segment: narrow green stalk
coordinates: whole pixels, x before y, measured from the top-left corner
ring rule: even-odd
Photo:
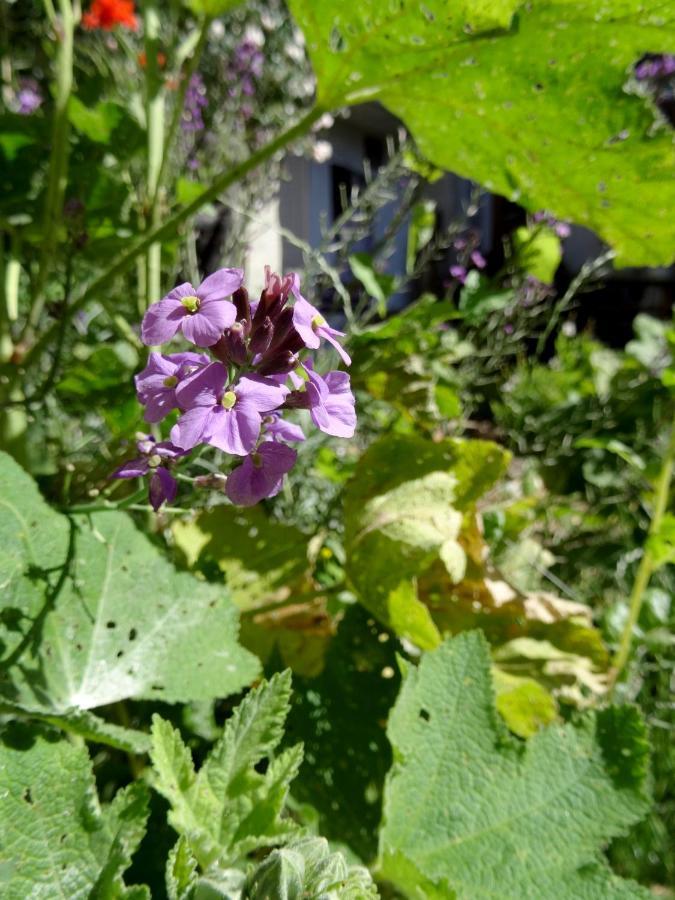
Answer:
[[[158,63],[160,28],[159,11],[155,2],[146,0],[144,7],[144,23],[146,66],[146,112],[148,165],[147,170],[147,205],[146,220],[148,231],[157,226],[157,205],[155,201],[158,192],[159,180],[163,157],[165,96]],[[161,243],[157,241],[148,246],[146,257],[145,308],[161,297]]]
[[[21,269],[14,237],[11,241],[9,252],[5,255],[4,248],[4,238],[0,235],[0,253],[1,257],[0,274],[3,293],[2,302],[0,306],[0,363],[9,361],[12,355],[14,347],[11,334],[11,324],[18,319],[18,304],[20,277]]]
[[[144,253],[152,243],[174,237],[180,226],[207,204],[215,200],[230,186],[243,178],[250,172],[292,142],[305,135],[325,111],[320,108],[314,108],[297,123],[282,133],[247,159],[216,178],[211,185],[193,200],[159,225],[140,237],[106,270],[86,287],[80,295],[74,297],[67,316],[71,317],[84,307],[101,290],[109,290],[111,281],[130,269],[138,257]],[[57,325],[51,325],[24,357],[24,366],[30,365],[54,339]]]
[[[51,152],[44,215],[41,254],[38,273],[34,286],[32,304],[21,340],[27,343],[39,323],[45,301],[45,289],[49,273],[54,261],[68,172],[70,126],[68,116],[68,106],[73,84],[73,67],[74,33],[76,18],[70,0],[59,0],[60,21],[58,29],[59,47],[56,66],[56,91],[51,136]]]
[[[662,464],[656,488],[652,518],[642,557],[636,574],[629,601],[629,614],[622,633],[619,647],[613,661],[611,680],[613,684],[617,681],[629,658],[634,630],[640,614],[645,593],[654,570],[654,560],[650,545],[650,539],[659,532],[668,502],[675,458],[675,418],[674,416],[668,446]]]
[[[186,94],[190,81],[198,66],[211,22],[211,17],[205,17],[202,21],[197,42],[192,52],[188,57],[182,70],[169,125],[164,142],[164,146],[154,192],[151,195],[151,213],[154,214],[158,206],[160,196],[171,155],[171,151],[179,128],[183,112]]]

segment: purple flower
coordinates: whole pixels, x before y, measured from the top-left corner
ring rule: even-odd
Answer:
[[[265,436],[269,436],[276,441],[300,442],[305,440],[305,436],[300,426],[286,421],[281,416],[278,412],[273,412],[264,418],[263,423],[264,432]]]
[[[228,476],[225,490],[226,494],[233,504],[241,506],[252,506],[267,497],[275,496],[281,489],[284,475],[296,464],[297,452],[283,444],[275,442],[265,442],[254,452],[247,456],[243,463]]]
[[[478,269],[482,269],[486,267],[487,263],[485,259],[482,254],[478,250],[474,250],[470,255],[470,259],[474,266]]]
[[[554,226],[554,230],[557,236],[561,239],[565,239],[571,235],[571,229],[568,223],[557,221]]]
[[[125,463],[116,470],[111,477],[116,478],[136,478],[151,473],[149,488],[149,501],[156,513],[164,501],[171,502],[175,499],[177,491],[177,483],[168,470],[167,465],[173,460],[185,455],[186,451],[170,442],[156,442],[152,436],[145,436],[136,443],[141,456]]]
[[[25,78],[20,80],[19,87],[15,100],[16,104],[16,112],[20,115],[31,115],[40,107],[43,102],[43,98],[36,80],[31,78]]]
[[[210,359],[206,355],[189,352],[167,355],[152,352],[149,356],[147,367],[135,377],[137,395],[140,403],[146,406],[144,417],[146,421],[154,423],[161,421],[172,410],[178,407],[176,388],[178,384],[195,375],[201,369],[210,363]]]
[[[318,349],[320,345],[320,339],[323,338],[336,349],[345,364],[350,365],[351,359],[336,338],[344,336],[344,333],[330,327],[321,313],[300,294],[298,275],[293,275],[293,281],[291,289],[295,298],[295,303],[293,309],[293,326],[304,342],[306,347],[313,349]]]
[[[242,376],[235,385],[227,386],[227,372],[221,363],[216,362],[209,365],[192,378],[178,386],[176,392],[178,402],[185,411],[172,430],[171,438],[174,443],[189,449],[201,442],[208,443],[228,453],[245,456],[254,448],[260,433],[263,414],[277,409],[284,401],[289,392],[287,388],[261,376]]]
[[[337,437],[352,438],[356,425],[355,402],[354,397],[350,389],[350,379],[347,373],[340,371],[329,372],[325,377],[319,376],[307,362],[304,367],[308,377],[304,392],[294,391],[289,397],[286,404],[290,407],[308,408],[313,422],[323,432]]]
[[[639,63],[635,69],[635,77],[639,80],[665,78],[675,74],[675,55],[671,54],[659,54],[659,55],[646,59]]]
[[[180,329],[188,340],[200,347],[210,347],[219,340],[224,330],[234,323],[236,316],[235,306],[224,299],[240,287],[243,281],[243,270],[234,268],[223,268],[209,276],[196,288],[187,282],[177,286],[158,302],[151,305],[144,316],[141,333],[143,342],[147,345],[156,345],[168,342]]]
[[[453,278],[460,282],[460,284],[464,284],[466,280],[467,274],[467,270],[464,266],[460,265],[454,265],[450,267],[450,273]]]
[[[208,104],[208,100],[206,96],[206,88],[203,79],[199,73],[194,73],[191,78],[186,90],[183,111],[181,119],[181,129],[186,133],[195,133],[204,129],[204,124],[202,111]]]

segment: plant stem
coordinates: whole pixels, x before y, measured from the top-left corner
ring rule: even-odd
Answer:
[[[174,236],[180,225],[201,209],[205,205],[215,200],[229,187],[292,142],[305,135],[324,112],[323,108],[315,107],[298,122],[248,158],[215,179],[212,184],[193,200],[162,223],[137,239],[111,266],[87,286],[80,295],[75,297],[68,310],[69,318],[80,310],[101,290],[109,290],[111,281],[128,270],[137,258],[146,251],[151,244]],[[30,365],[53,339],[56,328],[52,324],[27,353],[23,361],[25,366]]]
[[[73,82],[73,58],[75,17],[70,0],[59,0],[60,21],[58,30],[59,44],[57,63],[55,101],[51,135],[51,153],[45,203],[42,244],[38,274],[34,286],[32,303],[25,328],[20,342],[29,342],[39,322],[45,301],[45,288],[49,272],[56,256],[55,251],[67,180],[69,152],[69,132],[68,106]]]
[[[162,165],[164,142],[164,91],[159,72],[158,59],[160,27],[159,13],[156,4],[153,0],[146,0],[144,7],[144,23],[146,66],[146,116],[148,161],[147,170],[147,198],[146,227],[151,231],[157,224],[157,216],[158,210],[156,201],[159,185],[159,177]],[[161,242],[155,241],[148,246],[146,257],[145,308],[161,297]]]
[[[650,546],[650,539],[659,532],[668,502],[675,458],[675,418],[674,416],[668,445],[657,481],[652,518],[641,560],[634,581],[629,602],[629,613],[621,637],[619,647],[613,661],[611,679],[612,685],[616,682],[628,660],[630,653],[634,629],[639,617],[645,593],[654,570],[654,558]]]
[[[150,194],[151,200],[151,211],[154,215],[157,208],[161,191],[169,162],[173,145],[179,128],[183,112],[186,93],[191,79],[199,63],[211,22],[211,17],[206,16],[202,21],[197,42],[192,52],[188,57],[183,67],[169,125],[164,142],[164,148],[158,173],[154,192]]]

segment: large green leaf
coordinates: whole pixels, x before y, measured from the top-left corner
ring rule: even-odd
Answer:
[[[558,216],[595,229],[617,249],[622,264],[669,264],[673,258],[675,186],[675,151],[668,127],[654,128],[655,112],[643,98],[624,90],[632,67],[646,51],[675,51],[675,3],[671,0],[539,0],[385,0],[290,0],[290,7],[306,35],[309,53],[318,79],[318,104],[327,109],[377,99],[405,121],[428,159],[533,209],[548,208]]]
[[[251,682],[259,670],[257,660],[237,643],[237,611],[220,588],[202,582],[185,573],[178,573],[122,512],[105,512],[73,520],[50,509],[39,494],[36,485],[9,456],[0,455],[0,581],[4,588],[4,606],[0,624],[2,647],[0,692],[9,700],[25,705],[28,709],[68,713],[74,708],[89,709],[130,697],[178,702],[218,697],[234,693]]]
[[[614,876],[600,857],[600,847],[643,816],[647,809],[647,745],[644,726],[635,709],[623,706],[584,716],[577,726],[549,726],[523,744],[507,736],[495,713],[487,644],[478,631],[447,640],[437,651],[426,654],[418,668],[410,670],[389,720],[388,733],[396,759],[387,781],[380,844],[382,874],[412,896],[438,898],[566,900],[651,897],[648,891]]]
[[[157,716],[153,717],[151,754],[155,775],[154,785],[170,803],[169,823],[185,838],[203,872],[217,864],[223,866],[233,863],[254,849],[283,843],[298,832],[297,826],[290,820],[280,818],[285,802],[289,785],[297,773],[302,757],[302,746],[298,744],[273,757],[274,751],[281,739],[288,710],[291,686],[290,671],[274,677],[247,695],[227,722],[222,736],[197,774],[189,750],[171,724]],[[271,759],[263,776],[254,768],[265,758]]]
[[[345,530],[348,572],[363,605],[398,634],[427,649],[440,644],[440,634],[428,608],[418,597],[417,578],[439,560],[443,564],[452,582],[460,581],[464,575],[465,554],[458,541],[464,512],[503,473],[509,454],[491,442],[452,440],[435,443],[408,436],[390,436],[372,445],[359,462],[345,493]]]
[[[141,783],[135,783],[118,792],[111,804],[100,807],[87,750],[42,729],[15,724],[2,731],[0,748],[0,895],[6,900],[62,900],[86,900],[92,898],[139,900],[150,897],[147,889],[141,886],[126,888],[121,880],[144,833],[147,816],[147,788]]]

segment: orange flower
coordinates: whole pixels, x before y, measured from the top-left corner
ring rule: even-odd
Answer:
[[[84,28],[89,30],[100,29],[110,31],[119,25],[135,31],[138,26],[133,0],[93,0],[90,8],[83,16],[82,23]]]
[[[167,59],[166,55],[161,51],[157,51],[157,63],[159,68],[162,69],[165,67]],[[138,55],[138,61],[141,68],[145,69],[147,65],[147,56],[145,51],[141,51]]]

